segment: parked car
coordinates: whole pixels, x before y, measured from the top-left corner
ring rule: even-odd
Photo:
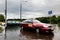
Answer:
[[[54,28],[51,24],[43,23],[37,20],[26,20],[21,23],[21,27],[24,29],[31,29],[36,31],[37,32],[51,32],[55,29]]]
[[[13,21],[9,20],[8,22],[7,20],[7,26],[20,26],[20,22],[18,21]]]

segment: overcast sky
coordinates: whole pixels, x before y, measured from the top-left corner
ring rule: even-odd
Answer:
[[[32,18],[41,17],[45,16],[43,17],[48,16],[49,16],[48,13],[49,10],[52,10],[53,12],[52,16],[53,15],[59,16],[60,14],[60,0],[22,0],[22,18]],[[7,18],[20,18],[19,10],[20,6],[20,0],[7,0],[8,4],[8,13],[6,14],[8,14]],[[4,11],[5,7],[4,9],[5,5],[5,0],[0,0],[0,14],[4,14]]]

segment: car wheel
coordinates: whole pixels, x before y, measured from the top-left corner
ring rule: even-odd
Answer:
[[[36,33],[39,33],[40,29],[39,31],[39,28],[36,28]]]
[[[21,29],[25,30],[24,29],[26,28],[22,26]]]
[[[52,33],[52,31],[49,31],[49,33]]]

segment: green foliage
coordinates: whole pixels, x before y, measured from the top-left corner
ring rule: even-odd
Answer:
[[[44,23],[48,23],[49,22],[48,18],[49,19],[48,17],[42,17],[40,18],[35,18],[38,20]]]
[[[40,21],[44,23],[50,23],[50,17],[39,17],[39,18],[35,18]],[[57,23],[57,19],[56,16],[54,15],[51,17],[51,22],[52,24],[56,24]],[[60,17],[59,17],[60,18]],[[60,19],[59,20],[60,20]]]
[[[58,16],[57,21],[58,24],[60,24],[60,16]]]
[[[56,24],[56,23],[60,24],[60,16],[57,17],[57,19],[55,15],[54,14],[51,18],[51,22],[52,24]],[[50,17],[38,17],[40,18],[35,18],[38,20],[44,23],[50,23]],[[5,20],[3,15],[1,13],[0,16],[0,22],[4,22],[4,20]],[[24,21],[26,19],[7,19],[9,20],[13,20],[20,21]]]
[[[4,28],[0,27],[0,33],[4,30],[2,29]]]
[[[1,13],[0,15],[0,22],[3,22],[4,21],[4,17]]]

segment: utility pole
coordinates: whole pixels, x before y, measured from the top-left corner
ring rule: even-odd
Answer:
[[[23,0],[20,0],[20,18],[22,22],[22,11],[23,3],[22,5]],[[26,2],[28,1],[23,1]]]
[[[48,11],[48,13],[50,16],[50,25],[51,23],[51,18],[52,10]]]
[[[5,0],[5,11],[4,9],[5,13],[5,29],[4,40],[6,40],[6,33],[7,21],[7,0]]]
[[[22,0],[20,0],[20,19],[22,22]]]
[[[50,25],[51,23],[51,13],[50,15]]]
[[[5,28],[7,25],[7,0],[5,0]]]

